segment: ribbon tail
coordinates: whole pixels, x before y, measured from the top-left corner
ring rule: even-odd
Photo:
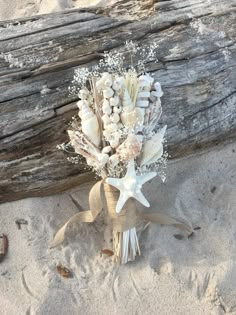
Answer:
[[[190,234],[194,232],[193,231],[192,225],[180,219],[175,218],[161,213],[144,213],[138,212],[138,218],[154,223],[168,225],[172,225],[176,226],[181,229],[187,230]]]
[[[59,245],[63,242],[65,238],[65,234],[68,227],[69,226],[75,223],[82,223],[80,222],[89,223],[94,222],[97,216],[101,211],[103,207],[101,197],[101,186],[103,182],[102,180],[98,182],[91,188],[89,195],[89,205],[91,210],[83,211],[79,213],[74,215],[58,230],[49,246],[51,248],[55,247]]]

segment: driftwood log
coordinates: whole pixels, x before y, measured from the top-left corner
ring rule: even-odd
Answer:
[[[162,100],[164,112],[162,122],[168,124],[168,150],[172,157],[179,157],[205,147],[209,147],[236,137],[236,9],[234,0],[167,0],[163,1],[151,1],[149,6],[141,8],[139,13],[148,8],[151,15],[139,21],[133,19],[140,14],[127,5],[133,2],[122,1],[114,9],[97,9],[79,10],[22,19],[16,21],[0,22],[0,203],[29,196],[45,195],[62,191],[90,179],[91,175],[81,165],[74,165],[67,161],[66,154],[56,149],[56,145],[67,140],[66,128],[76,110],[77,95],[69,94],[68,88],[72,83],[74,72],[77,67],[95,65],[101,57],[102,52],[114,49],[121,50],[125,40],[132,40],[145,47],[155,41],[158,45],[159,63],[147,63],[147,70],[152,72],[163,86],[164,96]]]

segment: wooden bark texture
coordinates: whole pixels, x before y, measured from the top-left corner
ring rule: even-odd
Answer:
[[[236,4],[234,0],[167,0],[146,2],[148,6],[142,7],[144,2],[122,1],[108,9],[101,8],[78,10],[5,22],[0,22],[0,203],[29,196],[47,195],[65,190],[94,177],[80,165],[74,165],[67,161],[67,155],[57,149],[56,145],[68,140],[66,130],[72,115],[76,113],[77,96],[69,93],[68,87],[72,85],[75,68],[94,65],[99,61],[103,52],[115,49],[121,51],[126,40],[132,40],[144,48],[154,42],[158,44],[159,63],[147,63],[147,68],[162,85],[164,92],[162,100],[163,108],[162,123],[168,125],[167,139],[169,152],[173,158],[182,156],[203,148],[236,138]],[[148,15],[145,19],[135,20],[134,17],[143,17],[144,11]]]

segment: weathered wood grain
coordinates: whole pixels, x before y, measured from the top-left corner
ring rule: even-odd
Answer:
[[[69,93],[68,88],[73,80],[74,70],[81,66],[97,64],[103,51],[115,49],[122,52],[124,41],[129,40],[135,41],[143,48],[154,42],[158,44],[159,63],[147,63],[147,68],[162,84],[165,93],[162,100],[164,112],[162,122],[168,124],[168,150],[172,157],[177,157],[236,138],[236,6],[233,0],[210,1],[190,0],[151,1],[146,9],[154,14],[140,21],[133,20],[135,16],[142,16],[137,5],[133,6],[134,1],[123,1],[103,13],[104,9],[94,9],[78,10],[0,23],[0,202],[18,199],[23,197],[50,194],[64,190],[93,177],[80,165],[74,165],[68,162],[65,154],[56,149],[56,145],[67,140],[66,130],[69,122],[76,109],[77,96]],[[100,16],[95,12],[103,12]]]

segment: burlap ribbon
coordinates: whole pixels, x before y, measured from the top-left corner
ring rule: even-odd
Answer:
[[[164,214],[158,213],[142,213],[137,210],[135,202],[133,199],[129,199],[122,210],[118,215],[115,210],[117,201],[119,197],[119,192],[117,189],[101,180],[96,183],[91,189],[89,195],[89,202],[90,210],[84,211],[74,215],[59,229],[50,245],[51,248],[60,245],[64,241],[65,237],[66,229],[71,225],[75,223],[79,223],[83,222],[88,223],[94,222],[97,216],[101,211],[103,207],[102,194],[102,187],[104,194],[106,206],[108,213],[111,219],[113,231],[118,232],[123,232],[132,228],[136,226],[136,223],[138,219],[149,221],[155,223],[169,225],[174,225],[182,229],[186,230],[191,234],[193,231],[192,227],[188,223],[170,216]]]

